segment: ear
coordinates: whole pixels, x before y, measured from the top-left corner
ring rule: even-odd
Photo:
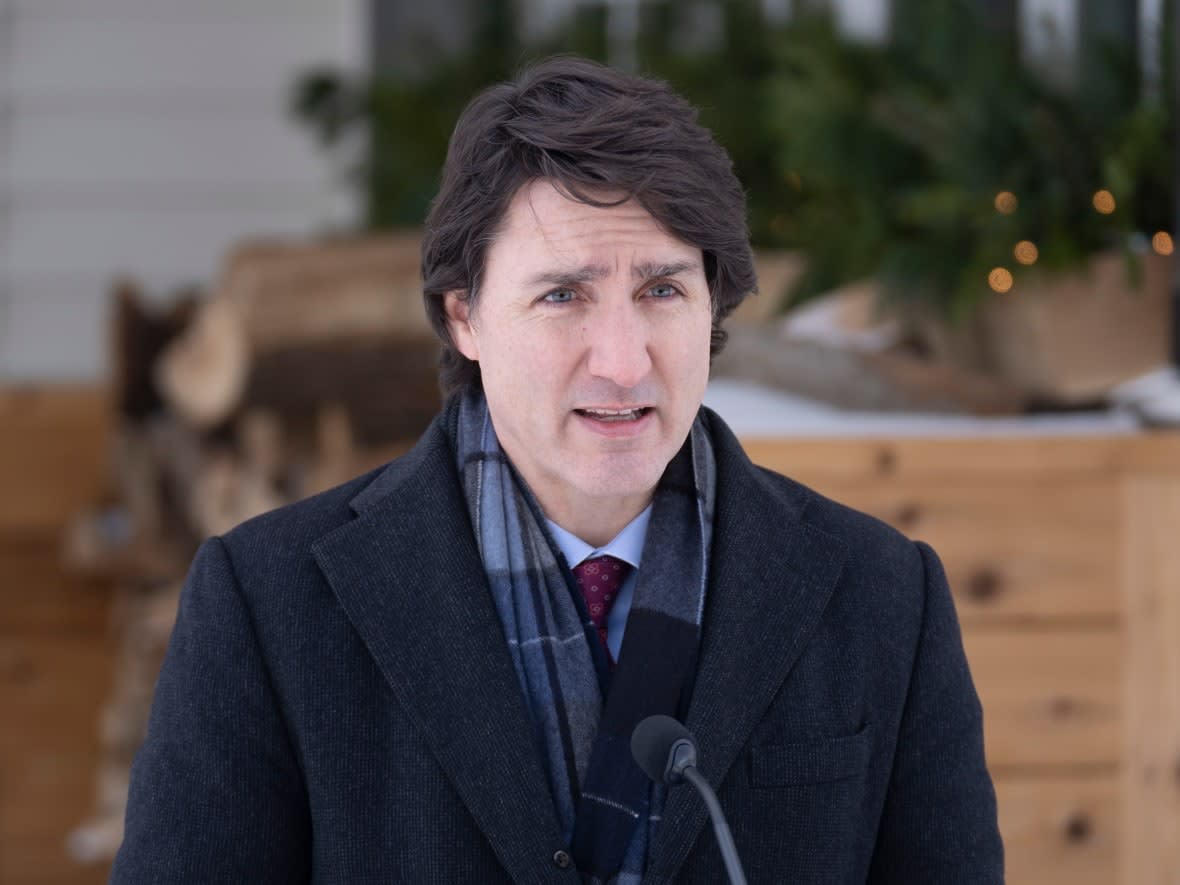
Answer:
[[[451,290],[444,295],[444,309],[451,338],[456,348],[469,360],[478,361],[478,348],[470,314],[470,304],[465,290]]]

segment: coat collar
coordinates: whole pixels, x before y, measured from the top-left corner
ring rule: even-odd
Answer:
[[[520,688],[484,575],[444,424],[450,411],[444,412],[410,453],[390,465],[351,502],[358,518],[317,541],[312,550],[339,600],[398,699],[415,722],[514,881],[530,881],[563,840]],[[717,509],[698,672],[685,724],[699,743],[702,772],[716,790],[798,658],[829,600],[847,553],[842,543],[802,521],[807,492],[755,468],[723,421],[705,409],[717,456]],[[671,881],[707,822],[704,805],[686,786],[671,790],[649,859],[647,880]]]
[[[834,589],[847,553],[844,543],[806,523],[803,515],[810,493],[794,483],[772,475],[752,465],[732,433],[716,415],[706,410],[717,455],[717,507],[699,667],[685,723],[698,742],[701,771],[716,791],[794,665],[818,623]],[[696,791],[684,785],[670,789],[661,824],[657,829],[645,881],[662,882],[673,880],[706,823],[708,813]]]
[[[390,465],[351,503],[357,518],[315,542],[312,551],[343,607],[399,701],[424,738],[514,881],[533,881],[563,841],[519,685],[490,594],[461,493],[452,451],[441,423],[445,412],[410,453]]]

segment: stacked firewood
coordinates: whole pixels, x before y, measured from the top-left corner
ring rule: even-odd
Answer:
[[[80,861],[111,859],[121,840],[130,763],[144,736],[154,684],[174,621],[182,580],[199,542],[264,511],[329,488],[409,448],[438,410],[437,344],[423,311],[419,272],[419,235],[409,233],[303,244],[251,243],[234,252],[208,293],[186,293],[161,308],[129,280],[115,285],[111,317],[112,406],[117,417],[110,452],[112,500],[77,519],[65,539],[65,559],[74,569],[109,578],[118,589],[112,616],[120,647],[115,686],[99,727],[105,755],[97,778],[96,814],[71,835],[70,850]]]

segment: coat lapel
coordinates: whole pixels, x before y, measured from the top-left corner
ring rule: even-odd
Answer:
[[[510,875],[517,881],[536,879],[539,859],[547,859],[563,842],[517,678],[487,585],[445,435],[437,423],[412,452],[389,467],[352,504],[359,517],[316,542],[312,550],[340,602],[400,702],[428,744]]]
[[[801,521],[805,492],[785,497],[778,481],[772,482],[750,463],[727,428],[715,419],[713,435],[718,453],[717,507],[699,667],[686,721],[700,748],[700,770],[716,790],[792,668],[821,617],[841,571],[846,551],[841,542]],[[687,785],[671,788],[648,864],[648,877],[654,881],[671,881],[708,820],[701,798]]]

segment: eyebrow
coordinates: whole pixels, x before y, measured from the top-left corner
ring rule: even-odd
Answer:
[[[691,271],[695,271],[699,266],[696,261],[688,260],[677,261],[679,262],[663,263],[646,262],[633,266],[632,273],[635,278],[642,279],[650,279],[660,277],[673,277]]]
[[[611,271],[604,265],[587,265],[580,268],[568,270],[550,270],[544,271],[528,279],[527,284],[531,286],[541,284],[564,285],[576,285],[607,277]]]
[[[604,278],[610,275],[610,269],[604,265],[592,264],[569,270],[550,270],[544,271],[528,279],[527,284],[531,286],[540,284],[563,285],[576,285]],[[669,263],[643,262],[632,267],[632,276],[637,279],[649,279],[661,277],[670,277],[696,270],[700,265],[691,259]]]

